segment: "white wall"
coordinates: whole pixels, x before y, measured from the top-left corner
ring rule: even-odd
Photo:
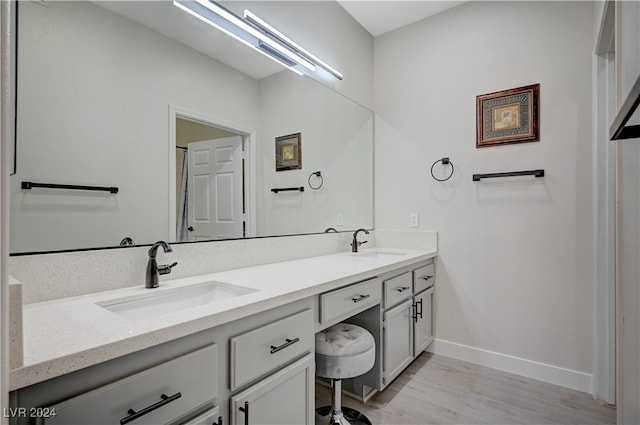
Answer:
[[[169,234],[169,168],[169,104],[251,127],[257,120],[257,81],[153,31],[87,2],[52,2],[43,7],[33,2],[20,3],[21,24],[19,34],[20,56],[18,122],[18,174],[11,178],[11,250],[15,252],[115,245],[126,235],[142,243],[160,239],[173,239]],[[20,191],[20,180],[87,185],[118,186],[121,191],[116,195],[45,191]],[[225,102],[211,101],[224,97]]]
[[[411,212],[420,212],[420,229],[439,231],[436,346],[469,352],[494,352],[494,358],[524,359],[519,363],[560,373],[567,372],[569,382],[556,382],[590,391],[590,376],[593,370],[592,347],[592,173],[591,169],[592,109],[591,76],[594,3],[584,2],[471,2],[375,39],[374,85],[376,118],[375,207],[377,229],[407,229]],[[476,149],[475,96],[525,85],[540,83],[540,142]],[[534,169],[545,168],[545,178],[512,178],[472,183],[471,174]],[[454,177],[447,183],[438,183],[428,174],[431,163],[447,155],[456,166]]]
[[[258,183],[258,211],[262,212],[258,218],[258,235],[281,234],[316,231],[321,232],[329,226],[341,230],[354,230],[361,227],[373,228],[373,211],[369,206],[373,206],[373,112],[307,78],[302,78],[288,71],[284,71],[259,81],[261,118],[258,142],[258,162],[257,173],[261,178]],[[301,132],[302,169],[275,172],[275,137]],[[305,192],[290,192],[272,193],[270,188],[294,187],[305,186]],[[319,190],[311,190],[309,182],[316,188],[321,182],[317,177],[308,178],[315,171],[321,171],[323,182]],[[343,224],[339,226],[336,219],[339,212],[343,217]],[[310,224],[316,225],[315,230]]]

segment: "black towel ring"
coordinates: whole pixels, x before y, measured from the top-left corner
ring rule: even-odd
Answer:
[[[454,164],[446,157],[443,158],[438,160],[433,163],[431,167],[431,174],[432,176],[436,181],[443,182],[448,180],[453,176],[454,172]],[[440,162],[444,165],[448,165],[447,164],[451,166],[451,173],[446,177],[442,179],[436,178],[433,172],[434,166]]]
[[[321,174],[321,171],[317,171],[310,174],[308,180],[308,184],[311,189],[316,190],[320,189],[323,185],[323,178]],[[320,184],[317,186],[313,186],[311,183],[311,179],[314,175],[320,179]]]

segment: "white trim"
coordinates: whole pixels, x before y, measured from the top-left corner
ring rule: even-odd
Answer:
[[[13,155],[13,143],[15,132],[13,121],[15,112],[13,103],[15,92],[14,68],[16,27],[16,5],[12,2],[2,2],[0,14],[2,21],[0,25],[2,32],[0,36],[2,56],[0,76],[0,87],[2,88],[0,98],[0,196],[0,409],[4,412],[9,406],[10,337],[8,271],[9,245],[9,177]],[[8,424],[8,418],[3,413],[0,417],[0,425]]]
[[[169,140],[168,144],[169,150],[169,221],[168,226],[169,240],[175,240],[176,232],[176,200],[175,185],[176,177],[175,172],[176,150],[176,119],[179,117],[228,130],[242,135],[245,139],[245,188],[246,192],[245,209],[248,219],[246,225],[246,237],[252,237],[256,236],[257,213],[256,208],[256,174],[256,130],[250,127],[230,122],[216,117],[212,117],[174,105],[169,104]]]
[[[593,136],[592,142],[593,194],[593,224],[594,244],[592,253],[593,275],[593,356],[594,360],[593,379],[593,398],[612,405],[616,403],[616,243],[616,144],[609,141],[609,127],[617,112],[616,96],[615,43],[615,1],[607,0],[602,3],[597,24],[597,37],[593,59],[593,118],[592,122]]]
[[[572,389],[584,392],[591,393],[592,389],[593,376],[589,374],[529,360],[460,344],[436,338],[433,343],[428,347],[427,351],[436,354],[499,370]]]

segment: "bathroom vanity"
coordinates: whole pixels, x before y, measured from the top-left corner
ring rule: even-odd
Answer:
[[[97,424],[172,424],[255,423],[293,424],[314,423],[314,333],[343,320],[367,327],[376,340],[376,363],[369,373],[345,383],[348,391],[364,398],[388,385],[433,339],[434,251],[375,248],[356,253],[345,252],[162,282],[159,288],[133,287],[25,305],[24,314],[25,365],[11,372],[11,424]],[[188,304],[197,298],[199,305]]]

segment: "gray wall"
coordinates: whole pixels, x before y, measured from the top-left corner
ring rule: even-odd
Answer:
[[[593,308],[591,255],[592,245],[592,57],[594,2],[472,2],[376,38],[375,42],[376,180],[376,229],[408,229],[410,212],[419,212],[421,229],[439,231],[437,314],[437,349],[477,359],[500,358],[495,366],[503,367],[515,358],[525,360],[522,373],[534,374],[539,362],[559,378],[562,384],[591,391]],[[540,142],[476,149],[476,96],[540,82]],[[534,169],[543,168],[547,175],[543,179],[517,178],[472,183],[471,174]],[[429,173],[430,164],[447,155],[457,167],[453,178],[445,183],[434,182]]]

